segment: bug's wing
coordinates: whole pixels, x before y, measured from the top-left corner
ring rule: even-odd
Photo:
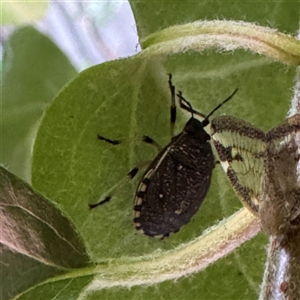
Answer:
[[[267,153],[265,161],[265,173],[263,185],[263,192],[260,201],[260,211],[262,227],[269,235],[278,234],[278,231],[283,232],[289,231],[295,225],[300,225],[300,138],[300,115],[296,115],[288,119],[285,123],[278,127],[273,129],[267,133]]]
[[[250,124],[242,120],[228,116],[223,116],[213,119],[211,122],[211,137],[214,145],[219,157],[220,162],[239,198],[254,214],[258,214],[258,197],[262,191],[262,183],[264,171],[264,156],[266,149],[266,134],[262,131],[254,127]]]
[[[136,214],[135,222],[137,229],[139,229],[149,236],[164,237],[172,233],[179,231],[182,226],[189,222],[191,218],[198,210],[206,195],[210,185],[211,175],[214,164],[214,159],[211,147],[209,143],[200,144],[195,147],[188,142],[182,144],[179,149],[175,143],[166,149],[162,156],[157,158],[150,166],[146,172],[137,190],[136,204],[140,205]]]

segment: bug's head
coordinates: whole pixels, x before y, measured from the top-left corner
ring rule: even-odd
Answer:
[[[200,140],[204,142],[210,139],[210,135],[206,133],[206,132],[203,128],[202,122],[196,119],[192,116],[186,124],[184,130],[189,136],[198,140]]]
[[[180,105],[181,108],[191,113],[191,115],[192,115],[190,119],[187,123],[184,129],[185,132],[197,139],[201,139],[208,140],[210,139],[210,136],[204,131],[206,130],[202,129],[210,123],[209,118],[209,117],[225,103],[231,99],[237,91],[239,89],[236,89],[232,94],[223,101],[216,107],[206,116],[200,112],[197,111],[193,109],[192,105],[182,96],[182,92],[180,90],[177,95],[179,99]],[[194,118],[194,114],[204,118],[202,122]]]

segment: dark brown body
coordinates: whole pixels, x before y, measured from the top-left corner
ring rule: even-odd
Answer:
[[[136,229],[141,231],[148,236],[159,237],[167,237],[170,233],[177,232],[184,225],[189,222],[191,218],[198,210],[206,195],[210,185],[212,171],[214,167],[214,158],[209,141],[210,137],[204,130],[201,122],[196,119],[191,118],[187,123],[182,133],[172,138],[172,140],[158,155],[150,165],[146,171],[137,189],[134,208],[135,212],[135,216],[134,221]]]

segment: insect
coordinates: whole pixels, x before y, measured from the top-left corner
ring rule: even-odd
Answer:
[[[244,204],[251,211],[260,218],[263,230],[270,235],[274,235],[284,233],[297,227],[292,224],[297,223],[300,215],[300,114],[289,118],[281,125],[265,133],[259,129],[244,121],[230,116],[223,116],[213,119],[211,123],[211,135],[213,143],[218,153],[221,164],[237,194]]]
[[[170,129],[172,137],[171,141],[162,149],[154,140],[146,136],[143,137],[142,141],[153,145],[160,150],[158,154],[148,167],[143,176],[137,188],[134,204],[134,223],[136,229],[148,236],[162,238],[167,237],[172,233],[178,232],[182,226],[188,223],[193,215],[197,212],[207,193],[210,185],[211,177],[215,162],[211,146],[209,142],[210,136],[203,128],[209,124],[209,117],[226,102],[230,100],[237,91],[237,89],[211,112],[207,116],[193,109],[190,103],[183,97],[181,91],[177,95],[181,108],[191,113],[191,117],[180,134],[173,136],[174,126],[176,119],[175,87],[172,83],[172,77],[170,74],[168,83],[171,93],[170,124]],[[115,191],[114,191],[103,200],[95,204],[90,204],[91,209],[110,200]],[[137,174],[139,167],[135,167],[127,175],[125,182],[131,179]],[[120,141],[111,140],[98,135],[98,138],[107,142],[113,145],[119,144]],[[202,122],[193,117],[197,114],[205,119]]]
[[[283,124],[266,133],[241,120],[231,117],[218,117],[211,121],[211,137],[219,156],[222,165],[231,183],[242,202],[260,219],[262,230],[270,236],[270,243],[266,268],[261,292],[260,299],[300,299],[300,249],[299,245],[300,239],[300,115],[295,115],[286,120]]]

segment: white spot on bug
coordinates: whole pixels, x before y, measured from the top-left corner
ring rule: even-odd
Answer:
[[[177,169],[178,171],[182,169],[183,167],[180,163],[177,167]]]
[[[164,235],[162,234],[158,235],[153,236],[156,238],[160,238],[160,239],[164,237]]]
[[[145,192],[147,188],[147,185],[143,183],[141,183],[138,189],[138,191]]]
[[[221,164],[225,172],[227,173],[229,166],[229,165],[228,161],[221,161]]]
[[[135,201],[135,205],[141,205],[143,201],[143,199],[139,197],[140,198],[137,197]]]
[[[175,214],[180,215],[183,211],[184,210],[185,210],[186,203],[183,201],[180,203],[180,208],[174,211]]]
[[[154,169],[150,169],[144,176],[143,178],[147,178],[150,179],[152,175],[152,174],[154,171]]]
[[[137,229],[140,233],[145,234],[144,230],[142,229]]]
[[[162,199],[164,196],[164,194],[159,194],[159,198]]]
[[[134,223],[136,227],[140,227],[141,225],[141,223]]]

